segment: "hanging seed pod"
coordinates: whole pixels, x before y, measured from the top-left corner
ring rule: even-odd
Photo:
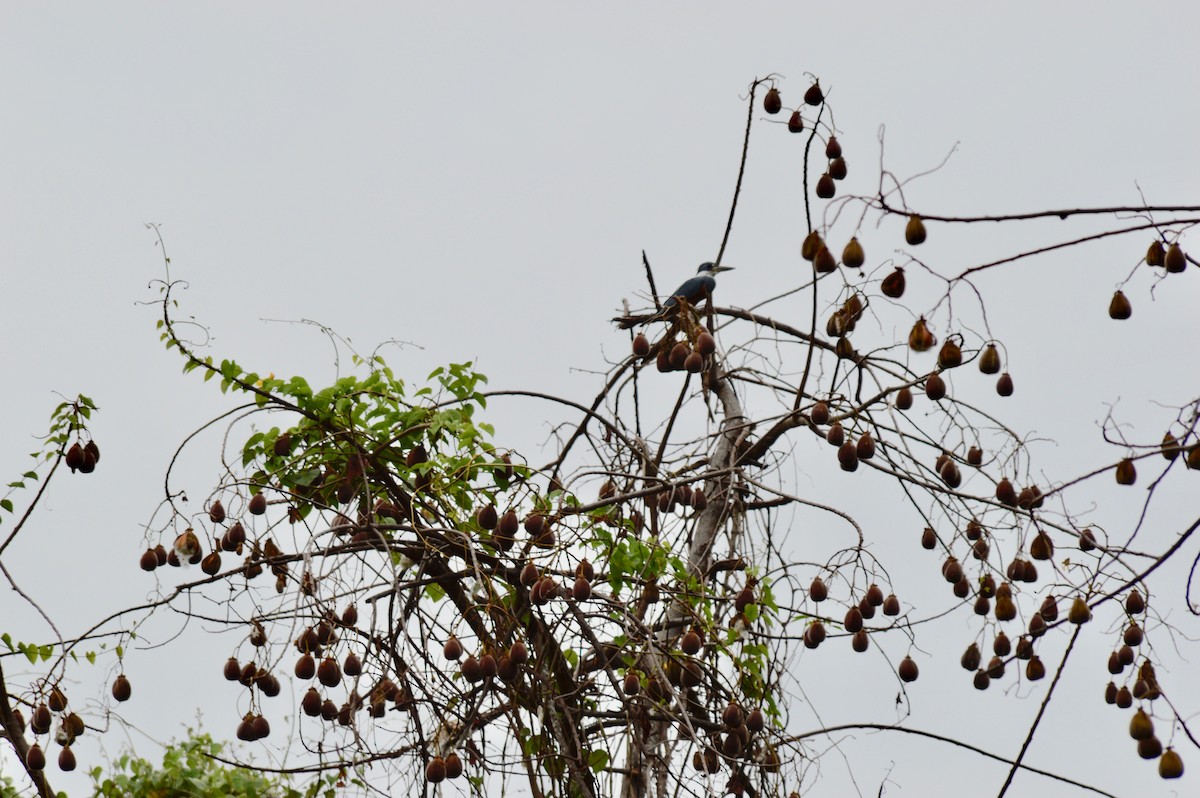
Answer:
[[[909,217],[905,230],[905,237],[908,244],[914,246],[921,244],[926,240],[926,230],[922,220],[919,215],[914,214]]]
[[[1135,484],[1137,476],[1135,465],[1131,459],[1127,458],[1119,462],[1115,470],[1115,476],[1117,484],[1126,486]]]
[[[1160,757],[1158,767],[1158,771],[1161,778],[1166,779],[1175,779],[1179,778],[1183,775],[1184,769],[1182,760],[1178,753],[1169,747]]]
[[[1029,659],[1026,666],[1026,678],[1031,681],[1038,681],[1045,677],[1046,673],[1046,669],[1044,664],[1035,653]]]
[[[815,256],[814,263],[815,268],[818,273],[830,273],[837,270],[837,263],[835,258],[826,246],[822,245]]]
[[[962,362],[962,354],[960,346],[951,338],[944,343],[939,352],[938,357],[938,364],[940,369],[948,369],[958,367]]]
[[[1139,591],[1135,588],[1127,595],[1124,606],[1127,612],[1132,615],[1138,615],[1145,611],[1146,605],[1144,600]]]
[[[929,527],[925,527],[922,533],[921,542],[922,547],[927,550],[931,550],[936,547],[937,539],[935,531]]]
[[[781,97],[777,88],[771,87],[763,98],[763,107],[766,113],[773,115],[779,113],[782,107]]]
[[[208,512],[210,519],[213,523],[220,523],[224,521],[226,517],[225,511],[220,501],[216,499],[210,506]]]
[[[1146,714],[1144,710],[1139,708],[1131,719],[1129,727],[1129,733],[1131,738],[1135,740],[1142,740],[1153,736],[1154,732],[1153,724],[1151,718]]]
[[[57,686],[52,688],[47,700],[49,708],[52,712],[61,712],[65,710],[67,705],[67,700],[63,692]]]
[[[882,604],[882,611],[884,616],[894,617],[900,615],[901,607],[898,598],[893,594],[889,594]]]
[[[977,643],[971,643],[965,651],[960,659],[960,663],[964,670],[973,671],[978,669],[981,663],[981,653]]]
[[[874,618],[876,612],[875,607],[865,597],[859,601],[857,607],[863,619],[870,619]]]
[[[1051,594],[1044,599],[1039,611],[1038,615],[1047,622],[1051,623],[1057,620],[1058,616],[1058,607],[1056,599]]]
[[[691,352],[691,350],[686,342],[680,341],[675,344],[671,349],[669,355],[669,362],[672,367],[677,370],[683,368],[686,361]]]
[[[1165,251],[1161,241],[1155,240],[1149,246],[1145,258],[1147,265],[1154,267],[1160,267],[1164,265],[1165,255]]]
[[[989,677],[996,680],[1001,679],[1005,675],[1006,669],[1005,665],[1002,659],[998,657],[993,657],[987,665],[986,670]]]
[[[906,280],[903,268],[896,267],[888,276],[884,278],[881,284],[881,290],[883,294],[893,299],[897,299],[903,296],[906,286]]]
[[[1017,612],[1015,603],[1011,597],[998,595],[996,600],[995,611],[995,615],[998,621],[1008,622],[1016,618]]]
[[[1164,434],[1160,448],[1163,457],[1169,461],[1174,461],[1178,456],[1181,450],[1178,440],[1168,432]]]
[[[803,132],[804,128],[803,120],[798,109],[792,112],[787,123],[788,132],[797,133]]]
[[[1107,662],[1107,668],[1110,674],[1115,675],[1121,674],[1124,670],[1125,664],[1121,662],[1117,652],[1113,651],[1109,656]]]
[[[1071,607],[1068,613],[1068,621],[1073,624],[1079,625],[1087,622],[1091,620],[1091,612],[1085,600],[1080,596],[1076,596],[1073,600]]]
[[[131,696],[131,685],[125,674],[120,674],[113,683],[111,690],[113,696],[116,701],[121,702],[129,700]]]
[[[154,549],[147,549],[140,558],[139,563],[142,570],[147,571],[154,571],[159,565],[157,556]]]
[[[896,393],[895,402],[895,406],[898,410],[905,411],[911,408],[913,400],[911,390],[907,387],[899,389]]]
[[[857,446],[852,441],[845,441],[839,448],[837,454],[840,466],[844,471],[851,472],[857,470],[858,466]]]
[[[839,422],[835,422],[830,427],[826,434],[826,440],[831,445],[840,447],[845,440],[844,430]]]
[[[908,340],[910,348],[917,352],[923,352],[928,350],[936,344],[936,337],[929,330],[926,321],[922,315],[914,325],[910,332]]]
[[[906,656],[901,662],[897,670],[899,678],[904,682],[913,682],[919,677],[919,670],[917,664],[910,656]]]
[[[1010,481],[1006,478],[1002,478],[997,484],[995,495],[998,501],[1007,506],[1014,507],[1018,506],[1018,497],[1016,492]]]
[[[861,610],[856,606],[851,606],[847,611],[844,620],[843,625],[846,631],[852,633],[857,632],[863,628],[864,619]]]
[[[706,356],[713,354],[716,350],[716,343],[714,337],[705,330],[696,336],[695,348],[701,355]]]
[[[828,172],[833,179],[839,181],[843,180],[847,175],[847,166],[844,158],[838,157],[830,161]]]
[[[824,100],[824,96],[819,84],[818,80],[807,90],[804,96],[805,103],[811,106],[819,106]]]
[[[864,596],[864,600],[873,607],[879,607],[885,602],[883,591],[876,583],[872,583],[867,590]]]
[[[220,554],[217,550],[213,550],[201,560],[201,570],[207,575],[211,576],[216,574],[220,571],[221,565],[221,558]]]
[[[27,768],[31,771],[35,772],[44,770],[46,763],[46,758],[44,753],[39,744],[33,743],[29,748],[26,754],[25,763]]]
[[[703,370],[704,362],[703,357],[699,352],[691,351],[685,359],[683,365],[684,369],[690,373],[698,373]]]
[[[691,629],[682,636],[680,642],[680,649],[686,654],[693,657],[699,653],[703,645],[703,639],[696,629]]]
[[[632,350],[634,355],[638,357],[646,357],[650,351],[650,343],[646,336],[642,333],[638,333],[634,338],[632,344]]]
[[[1005,397],[1011,396],[1014,389],[1013,381],[1009,373],[1005,372],[997,381],[996,388],[998,395]]]
[[[439,783],[446,779],[447,775],[447,770],[445,760],[439,756],[433,756],[428,762],[425,773],[427,781],[434,784]]]
[[[1034,649],[1032,639],[1027,636],[1021,636],[1017,642],[1015,655],[1017,659],[1028,660],[1034,656]]]
[[[1118,661],[1124,666],[1132,665],[1135,660],[1135,654],[1132,648],[1126,644],[1121,647],[1117,652]]]
[[[942,567],[942,573],[947,582],[952,583],[956,583],[963,578],[963,570],[958,560],[953,557],[949,557],[944,563]]]
[[[999,351],[995,344],[988,344],[981,353],[979,361],[979,370],[985,374],[994,374],[999,373],[1001,366],[1001,360]]]
[[[813,579],[808,591],[810,599],[815,602],[823,602],[828,596],[828,589],[823,580],[818,576]]]
[[[325,657],[317,669],[317,676],[319,681],[326,687],[333,687],[337,685],[341,682],[341,670],[336,660],[331,657]]]
[[[1115,292],[1109,306],[1109,317],[1116,320],[1125,320],[1130,318],[1132,313],[1131,303],[1121,290]]]
[[[1132,693],[1127,686],[1122,686],[1117,692],[1115,703],[1119,708],[1126,709],[1132,705],[1133,699]]]
[[[865,262],[865,253],[861,245],[856,237],[852,237],[845,247],[842,256],[842,261],[845,266],[852,268],[861,268]]]
[[[876,446],[873,438],[869,432],[865,432],[859,439],[856,445],[857,455],[858,459],[863,460],[873,459],[876,451]]]
[[[868,633],[865,629],[861,629],[852,635],[851,644],[854,651],[861,654],[867,650],[869,643],[869,637]]]
[[[1131,622],[1125,630],[1123,634],[1123,639],[1126,645],[1133,647],[1140,646],[1144,639],[1144,634],[1140,626],[1135,622]]]
[[[824,245],[820,235],[815,231],[811,231],[802,242],[801,253],[803,259],[811,262],[815,259],[819,249]]]
[[[935,401],[943,399],[946,395],[946,386],[944,381],[938,373],[934,372],[927,377],[925,383],[925,392],[928,398]]]
[[[1167,272],[1172,273],[1179,273],[1184,271],[1186,267],[1186,258],[1178,243],[1171,243],[1164,256],[1163,264]]]
[[[990,684],[991,678],[987,672],[982,668],[976,671],[973,681],[974,687],[978,690],[986,690]]]
[[[65,461],[72,473],[83,468],[85,459],[84,448],[76,441],[68,450],[65,456]]]
[[[1053,542],[1044,531],[1039,531],[1030,545],[1030,555],[1033,560],[1049,560],[1053,557],[1054,549]]]
[[[31,715],[30,724],[31,731],[35,734],[43,734],[49,731],[52,723],[52,714],[48,706],[44,703],[40,703],[34,709]]]
[[[669,372],[673,370],[669,360],[669,350],[665,349],[660,349],[656,357],[656,368],[661,373]]]
[[[810,418],[813,423],[817,425],[823,425],[829,422],[830,412],[827,404],[823,401],[819,401],[810,409]]]

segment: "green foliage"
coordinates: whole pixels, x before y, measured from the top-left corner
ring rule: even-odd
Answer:
[[[36,482],[40,479],[36,469],[64,455],[71,443],[73,435],[78,440],[79,433],[84,431],[93,411],[97,409],[93,399],[81,394],[72,401],[61,402],[51,414],[51,422],[41,449],[29,454],[36,464],[35,469],[23,472],[20,478],[6,484],[8,491],[0,500],[0,508],[9,513],[14,513],[14,505],[10,497],[15,491],[27,488],[29,482]],[[4,517],[0,514],[0,524]]]
[[[291,787],[281,778],[272,778],[251,769],[226,766],[213,757],[220,755],[223,746],[206,734],[194,734],[186,740],[167,746],[160,767],[147,760],[127,754],[113,762],[113,771],[106,776],[98,766],[90,772],[94,785],[93,798],[165,798],[169,796],[204,798],[299,798],[303,796],[329,798],[336,793],[331,785],[319,783],[303,793]]]

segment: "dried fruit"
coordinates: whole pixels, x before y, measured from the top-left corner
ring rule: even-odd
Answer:
[[[945,341],[938,354],[938,364],[939,368],[944,369],[954,368],[962,364],[962,355],[961,348],[955,340],[953,335]]]
[[[876,446],[872,436],[867,432],[860,437],[856,445],[858,459],[863,460],[867,460],[873,458],[876,450]]]
[[[836,422],[829,428],[826,434],[826,440],[831,445],[840,447],[845,442],[844,430],[840,423]]]
[[[773,87],[766,92],[763,101],[763,106],[766,113],[774,115],[780,112],[782,106],[780,94],[777,88]]]
[[[846,631],[853,633],[857,632],[863,628],[864,619],[862,611],[856,606],[851,606],[846,613],[843,624]]]
[[[914,325],[910,332],[908,340],[910,348],[918,352],[923,352],[933,347],[936,343],[936,338],[929,330],[926,321],[922,315]]]
[[[1080,596],[1076,596],[1073,600],[1071,607],[1068,613],[1068,621],[1073,624],[1079,625],[1087,622],[1091,620],[1091,612],[1085,600]]]
[[[813,83],[804,94],[804,102],[811,106],[819,106],[824,100],[824,95],[819,85],[819,81]]]
[[[946,386],[944,381],[937,372],[933,372],[926,378],[925,385],[925,390],[927,397],[937,402],[946,396]]]
[[[1030,545],[1030,555],[1033,560],[1049,560],[1053,557],[1054,549],[1053,543],[1050,537],[1043,531],[1039,531],[1033,540]]]
[[[445,760],[439,756],[434,756],[428,762],[425,773],[428,783],[439,783],[447,778],[447,770]]]
[[[155,570],[159,565],[157,556],[155,550],[151,548],[145,551],[141,557],[139,563],[142,570],[149,571]]]
[[[225,511],[220,501],[216,499],[210,506],[208,512],[210,519],[213,523],[220,523],[224,521],[226,517]]]
[[[900,679],[905,682],[913,682],[918,678],[919,672],[918,666],[910,656],[906,656],[901,662],[897,670]]]
[[[1143,740],[1153,736],[1154,730],[1152,721],[1143,709],[1139,708],[1135,713],[1131,719],[1129,727],[1129,733],[1132,739],[1139,740]]]
[[[937,539],[935,531],[929,527],[925,527],[922,533],[921,543],[923,548],[927,550],[932,550],[936,545]]]
[[[961,666],[966,670],[973,671],[979,668],[981,661],[981,654],[977,643],[971,643],[965,651],[960,659]]]
[[[1123,686],[1118,690],[1115,702],[1119,708],[1126,709],[1132,705],[1133,699],[1132,694],[1127,686]]]
[[[1131,459],[1127,458],[1119,462],[1115,469],[1115,476],[1117,484],[1122,485],[1131,485],[1135,484],[1137,475],[1135,465]]]
[[[341,680],[341,670],[336,660],[331,657],[325,657],[317,669],[317,676],[319,681],[327,687],[332,687],[338,685]]]
[[[809,261],[813,261],[823,244],[821,237],[816,231],[811,231],[806,237],[802,243],[801,252],[802,258]]]
[[[46,763],[46,758],[44,753],[39,744],[35,743],[28,748],[25,759],[26,767],[31,771],[39,771],[44,770]]]
[[[1179,273],[1184,271],[1186,267],[1186,258],[1178,243],[1171,243],[1164,256],[1163,264],[1167,272],[1172,273]]]
[[[1002,630],[993,641],[993,651],[996,656],[1003,657],[1007,657],[1011,652],[1011,643],[1007,635]]]
[[[919,215],[914,214],[909,217],[905,230],[905,237],[908,244],[914,246],[923,243],[926,239],[926,230],[922,220]]]
[[[995,344],[988,344],[981,353],[979,361],[979,370],[985,374],[994,374],[999,373],[1002,365],[999,351]]]
[[[843,471],[852,472],[858,469],[858,465],[857,445],[850,441],[846,441],[839,447],[837,455],[840,465]]]
[[[861,653],[867,650],[869,643],[869,635],[865,629],[861,629],[853,634],[851,642],[852,648],[855,652]]]
[[[691,629],[681,637],[680,644],[680,649],[686,654],[693,657],[699,653],[703,645],[703,641],[699,633],[695,629]]]
[[[844,158],[839,157],[830,161],[828,172],[834,180],[841,181],[847,176],[847,166]]]
[[[221,557],[219,551],[213,550],[201,560],[201,570],[207,575],[211,576],[216,574],[220,571],[221,565]]]
[[[830,199],[836,194],[836,186],[833,178],[827,171],[818,179],[815,189],[816,197],[824,199]]]
[[[1154,267],[1160,267],[1164,265],[1165,251],[1162,242],[1156,239],[1149,246],[1145,258],[1147,265]]]
[[[1026,677],[1031,681],[1036,681],[1045,677],[1046,673],[1045,665],[1037,655],[1033,655],[1026,664]]]
[[[852,268],[861,268],[865,262],[865,253],[863,248],[856,237],[852,237],[845,247],[842,256],[842,261],[845,266]]]
[[[803,132],[804,128],[803,121],[799,109],[793,111],[789,118],[787,125],[789,132],[796,133]]]
[[[131,685],[125,674],[120,674],[115,680],[112,686],[111,691],[115,701],[122,702],[129,700],[131,696]]]
[[[814,424],[821,425],[828,423],[830,416],[830,412],[827,404],[821,400],[814,404],[810,412],[810,419]]]
[[[864,596],[864,600],[873,607],[880,607],[884,602],[884,596],[881,588],[873,582],[869,587]]]
[[[884,278],[881,284],[881,290],[883,294],[893,299],[897,299],[903,296],[906,286],[906,281],[903,268],[896,267],[888,276]]]
[[[815,602],[820,602],[825,600],[828,596],[828,588],[819,576],[814,578],[809,588],[809,597]]]
[[[904,411],[911,408],[913,402],[911,390],[907,387],[903,387],[897,391],[895,399],[895,405],[897,409]]]
[[[1094,533],[1089,527],[1080,533],[1079,546],[1081,551],[1089,551],[1095,549],[1097,545]]]
[[[1131,303],[1121,290],[1115,292],[1109,306],[1109,315],[1112,319],[1119,320],[1125,320],[1130,318],[1132,313]]]
[[[1140,626],[1135,622],[1131,622],[1125,630],[1123,634],[1123,639],[1126,645],[1133,647],[1140,646],[1144,639],[1144,634]]]
[[[990,677],[986,671],[982,669],[976,671],[973,681],[974,687],[978,690],[986,690],[990,683]]]
[[[1004,372],[998,380],[996,386],[997,393],[1003,397],[1007,397],[1013,395],[1014,387],[1012,377],[1008,372]]]
[[[670,350],[668,358],[670,365],[677,370],[683,368],[686,361],[691,352],[691,350],[686,342],[680,341],[675,344]]]
[[[963,570],[961,565],[956,558],[950,557],[944,563],[942,567],[942,573],[946,581],[953,584],[959,582],[963,577]]]
[[[1018,505],[1018,498],[1014,488],[1011,483],[1007,478],[1002,478],[997,484],[995,495],[998,501],[1007,506],[1014,507]]]
[[[1183,763],[1181,757],[1172,748],[1168,748],[1161,756],[1158,767],[1160,777],[1164,779],[1175,779],[1179,778],[1183,775],[1184,769]]]
[[[463,764],[459,755],[454,752],[450,752],[444,759],[446,770],[446,779],[453,779],[459,778],[463,772]]]
[[[703,331],[696,336],[695,347],[696,351],[705,356],[713,354],[716,350],[716,344],[715,339],[708,331]]]
[[[829,273],[836,271],[837,263],[835,258],[826,246],[822,245],[817,252],[813,262],[815,268],[818,273]]]
[[[1135,587],[1127,596],[1125,602],[1125,608],[1128,613],[1132,615],[1140,614],[1145,611],[1146,604],[1140,592]]]

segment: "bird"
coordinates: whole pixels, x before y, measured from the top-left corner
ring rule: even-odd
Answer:
[[[681,299],[694,306],[710,297],[716,285],[715,275],[722,272],[733,270],[733,267],[718,265],[711,262],[704,262],[699,266],[696,275],[682,283],[663,303],[661,310],[647,316],[631,317],[622,321],[622,326],[627,327],[667,318],[675,312]]]

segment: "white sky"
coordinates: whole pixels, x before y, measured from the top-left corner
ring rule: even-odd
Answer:
[[[742,95],[754,77],[779,72],[785,107],[798,102],[813,72],[829,94],[851,174],[840,190],[872,194],[879,170],[878,126],[886,125],[886,167],[902,177],[933,167],[958,142],[949,166],[905,191],[910,204],[935,212],[967,214],[1138,202],[1196,204],[1199,181],[1196,39],[1200,12],[1192,3],[1015,3],[993,6],[940,3],[378,4],[6,3],[0,13],[0,254],[6,279],[0,311],[0,360],[5,372],[0,462],[4,475],[21,473],[59,393],[92,395],[102,409],[93,427],[104,458],[93,476],[63,478],[32,527],[5,554],[5,563],[67,630],[146,595],[152,579],[136,569],[141,531],[162,495],[161,474],[180,439],[230,404],[160,348],[148,283],[163,274],[148,222],[161,223],[176,276],[192,284],[181,301],[214,335],[214,352],[266,373],[330,377],[330,346],[313,329],[263,321],[317,319],[367,349],[393,337],[419,346],[387,351],[394,369],[417,380],[442,361],[475,359],[494,387],[540,388],[590,402],[607,358],[623,357],[628,340],[607,322],[623,298],[645,291],[639,252],[647,250],[663,291],[716,255],[735,175],[745,116]],[[1155,439],[1170,417],[1150,400],[1179,404],[1196,395],[1196,340],[1197,273],[1150,293],[1149,279],[1131,282],[1134,320],[1116,329],[1103,314],[1110,294],[1138,260],[1146,241],[1122,240],[997,272],[983,281],[993,330],[1010,342],[1019,395],[1005,409],[1021,428],[1054,434],[1046,462],[1077,473],[1115,458],[1110,448],[1090,460],[1067,456],[1098,443],[1097,423],[1115,401],[1129,421],[1151,412]],[[1193,795],[1200,786],[1200,755],[1185,746],[1186,780],[1161,783],[1124,733],[1128,715],[1102,705],[1104,646],[1074,663],[1028,759],[1123,795]],[[755,130],[747,180],[720,287],[721,303],[746,307],[795,286],[802,225],[796,140],[763,124]],[[906,795],[994,794],[1004,769],[930,743],[861,735],[825,761],[813,795],[849,794],[848,771],[864,794]],[[220,663],[196,625],[167,649],[131,654],[129,720],[154,738],[177,734],[201,706],[207,730],[233,732],[232,692],[220,681]],[[966,623],[946,643],[919,641],[952,667],[913,686],[914,726],[952,729],[1001,754],[1014,754],[1042,694],[974,693],[956,663]],[[1056,222],[1013,229],[932,229],[924,256],[979,262],[1057,234]],[[546,414],[496,401],[498,440],[538,455]],[[838,655],[809,662],[821,712],[841,716],[827,695],[862,692]],[[212,438],[186,466],[196,498],[220,477]],[[0,626],[20,637],[38,628],[26,607],[5,591]],[[899,244],[899,224],[871,222],[868,259]],[[889,719],[890,683],[855,716]],[[1081,795],[1023,775],[1021,795]],[[1179,486],[1174,521],[1195,518],[1194,490]],[[93,764],[95,739],[78,748],[81,769]],[[138,751],[157,753],[135,732]]]

